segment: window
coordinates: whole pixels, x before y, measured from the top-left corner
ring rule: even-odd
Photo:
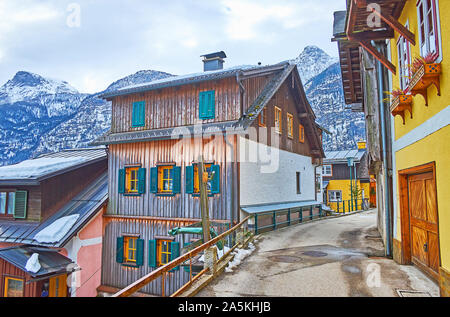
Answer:
[[[138,193],[138,174],[139,168],[135,167],[137,168],[127,168],[126,171],[126,175],[127,193]]]
[[[158,260],[158,266],[161,266],[166,264],[170,262],[171,260],[171,256],[172,252],[171,247],[172,240],[157,240]]]
[[[130,196],[138,196],[145,193],[146,187],[146,169],[138,166],[130,166],[132,167],[127,167],[123,169],[119,170],[119,180],[118,178],[119,186],[119,193],[121,193]]]
[[[332,165],[324,165],[322,171],[322,175],[325,176],[331,177],[332,175]]]
[[[155,240],[149,240],[149,267],[156,268],[167,264],[180,256],[180,243],[175,241],[168,237],[162,237]],[[179,267],[176,267],[169,272],[178,271]]]
[[[211,163],[205,163],[204,165],[206,170],[208,173],[209,179],[207,183],[207,190],[209,195],[220,194],[220,165],[215,165]],[[186,180],[185,186],[187,194],[191,194],[198,195],[200,191],[198,172],[198,163],[195,163],[191,166],[186,166],[185,180]]]
[[[16,193],[11,191],[7,192],[0,192],[0,216],[14,216],[15,200]]]
[[[400,89],[405,90],[408,86],[409,82],[409,78],[412,74],[409,73],[409,66],[411,63],[410,50],[410,46],[408,41],[401,35],[398,41],[397,45],[399,65],[399,73]],[[407,29],[409,27],[406,25]]]
[[[173,166],[161,166],[158,171],[160,176],[159,179],[159,192],[164,193],[172,193],[173,189]]]
[[[266,127],[266,119],[267,121],[266,114],[266,109],[264,108],[261,112],[259,116],[259,126],[262,127]]]
[[[297,194],[301,194],[301,173],[299,172],[296,173],[297,190]]]
[[[279,108],[275,106],[274,110],[275,116],[275,131],[280,134],[282,134],[282,110]]]
[[[342,200],[342,191],[335,191],[329,190],[331,191],[328,191],[329,202],[341,202]]]
[[[129,234],[125,234],[125,235],[117,238],[116,253],[116,262],[121,264],[125,266],[139,267],[143,265],[144,257],[144,240],[139,238],[138,235]]]
[[[289,113],[287,115],[287,120],[288,138],[293,138],[293,115]]]
[[[5,280],[4,297],[23,297],[24,289],[24,280],[18,278],[6,277]]]
[[[142,102],[135,102],[133,103],[132,112],[132,127],[144,127],[145,125],[145,101],[140,101]]]
[[[124,237],[124,262],[129,263],[136,263],[137,247],[137,237]]]
[[[194,164],[194,193],[200,194],[200,189],[198,173],[199,169],[199,164]],[[212,190],[212,164],[208,163],[210,164],[204,164],[205,169],[208,174],[209,179],[207,183],[207,190],[208,194],[210,194]]]
[[[439,25],[437,12],[438,10],[438,4],[436,0],[419,0],[417,3],[418,24],[419,30],[419,36],[421,55],[425,57],[427,55],[432,53],[437,59],[440,54],[440,44],[438,26]]]
[[[304,143],[305,141],[305,133],[304,126],[300,124],[299,127],[299,141],[300,143]]]
[[[199,97],[199,117],[201,120],[214,119],[215,117],[215,92],[213,89],[212,91],[208,91],[200,92]]]

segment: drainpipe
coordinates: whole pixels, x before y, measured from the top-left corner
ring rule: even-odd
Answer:
[[[387,153],[386,148],[387,144],[386,139],[385,111],[384,107],[383,94],[384,89],[383,80],[383,67],[381,63],[377,60],[377,71],[379,87],[378,91],[379,95],[379,106],[381,126],[382,142],[382,148],[383,162],[385,167],[384,176],[385,197],[384,201],[385,213],[385,220],[386,242],[386,256],[391,256],[390,229],[390,207],[389,200],[390,194],[388,176]],[[379,48],[379,45],[376,46]]]
[[[234,217],[234,213],[233,211],[235,206],[234,197],[234,178],[236,170],[236,166],[234,150],[234,146],[230,143],[228,139],[228,135],[225,133],[224,137],[226,144],[230,147],[231,151],[232,163],[233,169],[232,173],[231,186],[231,201],[232,205],[231,210],[231,217],[230,222],[231,220],[231,226],[233,226]],[[238,206],[237,218],[239,219],[240,211],[240,206]]]

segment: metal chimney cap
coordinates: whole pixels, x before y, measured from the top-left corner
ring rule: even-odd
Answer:
[[[203,56],[205,60],[219,58],[224,59],[222,58],[227,58],[227,57],[224,51],[220,51],[220,52],[211,53],[209,54],[201,55],[202,58]]]

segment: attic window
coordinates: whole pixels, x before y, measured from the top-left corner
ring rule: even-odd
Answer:
[[[266,119],[267,121],[266,114],[266,109],[264,108],[261,112],[259,116],[259,126],[262,127],[266,127]]]
[[[299,127],[299,141],[300,143],[304,143],[305,141],[305,131],[304,126],[300,124]]]
[[[0,192],[0,216],[13,216],[14,212],[15,202],[15,193],[14,191],[11,191],[7,192]]]
[[[293,138],[293,120],[293,115],[289,113],[287,115],[287,120],[288,138],[294,139]]]

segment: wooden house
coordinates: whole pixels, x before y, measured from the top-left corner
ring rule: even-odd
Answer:
[[[322,172],[324,192],[324,200],[328,206],[336,212],[346,212],[363,209],[368,204],[370,196],[370,177],[368,167],[367,149],[364,146],[358,149],[350,150],[325,152],[325,158],[323,161]],[[352,166],[349,166],[349,158],[352,162]],[[365,141],[358,144],[365,144]]]
[[[446,0],[392,0],[378,1],[376,5],[354,0],[347,0],[347,12],[336,13],[335,25],[340,31],[335,32],[335,39],[339,42],[343,69],[343,83],[349,93],[360,89],[364,109],[368,109],[367,118],[383,118],[379,122],[385,126],[381,129],[368,129],[374,133],[368,139],[383,141],[377,143],[384,158],[382,169],[387,169],[388,173],[382,173],[385,193],[392,190],[392,195],[377,205],[384,206],[384,223],[387,254],[392,255],[395,261],[402,264],[413,264],[439,283],[442,296],[450,296],[450,230],[449,203],[448,197],[450,155],[449,151],[450,129],[450,114],[447,73],[446,46],[449,42],[450,22],[449,16],[450,2]],[[359,72],[352,64],[361,64],[362,85],[350,78]],[[345,55],[344,45],[352,45],[359,54]],[[378,24],[370,26],[363,22],[371,19]],[[384,91],[391,91],[391,97],[384,95]],[[374,152],[370,152],[370,160],[374,159]]]
[[[201,220],[197,168],[201,155],[213,179],[208,183],[210,219],[217,231],[228,228],[239,221],[241,210],[256,205],[268,211],[279,203],[316,201],[316,170],[324,156],[321,140],[321,130],[315,122],[315,116],[306,98],[296,65],[288,62],[267,66],[244,66],[222,69],[224,53],[204,55],[205,72],[169,78],[105,93],[102,97],[112,102],[112,123],[110,132],[95,141],[93,145],[107,145],[109,153],[109,200],[108,211],[104,217],[106,222],[103,258],[102,285],[98,292],[112,293],[128,285],[179,255],[181,247],[196,237],[171,237],[168,233],[171,228],[190,225]],[[165,295],[170,295],[189,280],[189,274],[178,268],[168,275],[165,281]],[[156,281],[141,289],[144,294],[161,295],[161,281]]]
[[[14,165],[0,167],[0,297],[13,295],[30,296],[41,296],[44,286],[49,296],[57,297],[72,296],[88,297],[97,295],[96,289],[100,282],[103,211],[107,203],[107,156],[105,148],[70,150],[45,155]],[[25,269],[26,264],[35,253],[42,268],[36,272],[30,272]],[[49,269],[55,266],[58,270]]]

